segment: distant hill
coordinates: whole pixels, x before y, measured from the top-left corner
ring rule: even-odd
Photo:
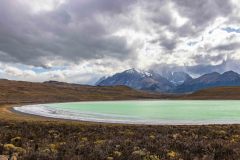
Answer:
[[[140,91],[132,89],[126,86],[90,86],[53,81],[50,81],[42,83],[36,83],[20,81],[0,80],[0,104],[12,103],[16,104],[23,103],[37,103],[60,102],[88,101],[109,100],[122,100],[145,99],[240,99],[240,87],[222,87],[212,88],[201,90],[191,94],[168,94],[152,93],[148,93],[144,91]]]
[[[240,86],[240,76],[238,73],[231,71],[229,71],[222,74],[215,72],[203,75],[198,78],[187,81],[181,85],[177,86],[174,90],[174,92],[182,93],[185,92],[192,92],[207,88],[213,87],[228,86]]]
[[[240,100],[240,87],[216,87],[214,88],[210,88],[201,90],[196,92],[192,94],[186,95],[180,98],[183,99],[213,99],[228,100],[226,99],[233,100]]]
[[[35,103],[58,102],[82,101],[90,100],[92,101],[95,100],[118,100],[125,99],[123,100],[134,99],[155,99],[164,98],[165,96],[160,94],[146,93],[147,92],[137,91],[126,86],[111,86],[107,87],[95,86],[91,86],[75,84],[63,83],[65,82],[50,81],[42,83],[36,83],[20,81],[0,80],[0,103]]]

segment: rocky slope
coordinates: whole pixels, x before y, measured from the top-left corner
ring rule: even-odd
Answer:
[[[174,90],[174,92],[182,93],[185,92],[192,92],[207,88],[213,87],[230,86],[240,86],[240,76],[238,73],[231,71],[229,71],[222,74],[215,72],[203,75],[198,78],[187,81],[181,85],[177,86]]]
[[[103,80],[96,84],[96,85],[103,86],[109,86],[124,85],[135,89],[151,91],[164,92],[166,92],[170,90],[175,86],[165,78],[160,75],[153,72],[147,72],[134,69],[130,69],[114,75]]]
[[[153,92],[172,93],[191,93],[199,90],[213,87],[232,86],[240,86],[240,76],[238,73],[231,71],[226,72],[222,74],[215,72],[206,74],[194,79],[185,72],[164,72],[159,74],[151,71],[147,72],[141,71],[134,69],[130,69],[113,75],[109,77],[105,77],[101,79],[97,82],[97,85],[102,86],[109,86],[124,85],[135,89],[149,91]]]

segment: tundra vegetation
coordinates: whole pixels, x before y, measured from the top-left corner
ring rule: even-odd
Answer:
[[[70,159],[77,160],[93,160],[97,159],[102,160],[124,160],[128,159],[135,160],[141,159],[143,160],[182,159],[186,160],[189,159],[238,159],[240,156],[240,125],[220,125],[198,126],[150,126],[130,125],[82,123],[75,122],[47,121],[42,122],[32,121],[9,121],[0,120],[0,155],[4,155],[10,157],[14,157],[21,160],[30,160],[34,159],[49,160],[59,159],[60,160]]]

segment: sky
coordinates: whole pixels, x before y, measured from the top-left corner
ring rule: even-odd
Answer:
[[[154,0],[148,1],[144,0],[0,0],[0,78],[39,82],[50,80],[64,81],[65,82],[87,84],[94,84],[100,77],[110,75],[131,68],[135,68],[145,70],[153,70],[159,73],[166,70],[173,71],[184,71],[193,76],[197,76],[211,72],[222,72],[230,70],[240,72],[240,5],[239,0]]]

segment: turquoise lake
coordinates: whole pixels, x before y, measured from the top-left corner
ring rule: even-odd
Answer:
[[[139,124],[200,124],[240,124],[240,101],[226,100],[227,101],[207,100],[144,100],[138,100],[134,101],[109,101],[87,102],[60,103],[48,104],[30,105],[18,107],[13,108],[18,111],[30,114],[56,118],[99,122],[116,123]]]

